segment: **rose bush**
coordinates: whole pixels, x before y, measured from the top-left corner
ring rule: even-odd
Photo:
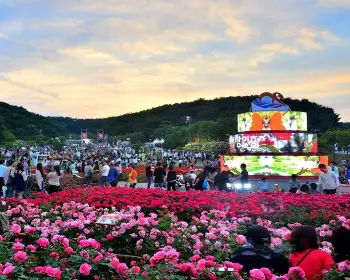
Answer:
[[[242,266],[228,261],[231,252],[241,247],[246,240],[243,234],[250,225],[257,224],[267,227],[272,236],[272,247],[289,253],[287,242],[293,227],[300,225],[296,221],[310,209],[309,217],[301,219],[307,221],[316,218],[319,225],[317,229],[323,249],[331,254],[333,249],[328,239],[332,228],[342,225],[350,228],[350,219],[348,211],[349,196],[326,196],[333,199],[325,203],[324,196],[298,196],[267,194],[244,195],[213,192],[166,192],[159,190],[136,190],[124,188],[91,188],[87,189],[71,189],[52,195],[39,194],[37,198],[19,201],[11,200],[2,201],[0,209],[8,215],[10,222],[10,232],[0,236],[0,279],[242,279],[246,279],[245,275],[241,272]],[[249,274],[250,279],[302,279],[304,273],[298,268],[291,269],[289,275],[278,277],[266,268],[252,270]],[[95,224],[98,218],[106,213],[115,213],[117,220],[116,224],[108,226]],[[348,268],[347,263],[339,269],[343,275]],[[321,204],[325,211],[318,211]],[[121,260],[127,256],[126,262]]]
[[[91,206],[109,208],[114,207],[118,210],[124,209],[128,206],[141,206],[145,214],[154,212],[164,206],[170,211],[174,213],[181,219],[187,222],[190,221],[193,215],[199,216],[202,211],[206,211],[214,209],[228,212],[231,216],[247,216],[255,218],[259,217],[266,218],[283,226],[288,224],[296,222],[318,226],[348,212],[350,205],[350,195],[338,195],[328,196],[326,201],[325,196],[321,195],[306,196],[300,195],[276,193],[266,194],[243,194],[211,191],[209,192],[198,192],[194,191],[186,192],[168,192],[157,189],[150,189],[110,188],[91,187],[87,189],[81,188],[67,188],[60,192],[49,196],[49,195],[38,193],[36,197],[27,201],[45,207],[45,204],[48,209],[62,204],[68,201],[75,201],[83,203],[87,203]],[[9,200],[8,203],[18,204],[17,200]]]

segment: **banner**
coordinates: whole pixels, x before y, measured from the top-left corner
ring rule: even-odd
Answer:
[[[321,172],[318,168],[318,164],[322,163],[328,166],[328,156],[274,156],[264,155],[260,156],[250,155],[245,156],[223,156],[221,159],[221,163],[222,169],[230,170],[233,174],[240,174],[240,164],[246,164],[249,175],[272,176],[286,176],[290,177],[293,173],[299,176],[319,176]]]
[[[307,113],[303,112],[292,112],[294,111],[280,112],[267,111],[265,112],[251,112],[240,114],[238,116],[238,132],[267,131],[307,131]]]
[[[251,135],[249,134],[239,134],[233,135],[229,137],[230,153],[236,154],[239,153],[318,153],[317,134],[301,133],[296,133],[280,132],[275,134],[271,133],[260,133]]]

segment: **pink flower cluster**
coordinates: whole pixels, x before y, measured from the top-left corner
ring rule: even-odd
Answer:
[[[62,275],[62,271],[61,273],[60,269],[49,266],[39,266],[34,268],[35,272],[37,272],[43,275],[46,275],[53,278],[57,280],[60,280]]]
[[[9,275],[12,279],[50,277],[54,279],[66,280],[86,276],[96,279],[130,278],[141,276],[152,278],[159,274],[158,267],[160,263],[164,273],[174,274],[188,277],[206,279],[219,279],[219,271],[232,275],[237,279],[242,279],[242,266],[228,261],[230,253],[245,246],[247,241],[241,230],[253,224],[258,224],[267,228],[272,236],[272,248],[282,247],[288,242],[292,229],[301,224],[292,223],[282,227],[277,223],[266,219],[240,216],[236,217],[225,211],[215,210],[203,211],[198,215],[182,220],[168,209],[165,205],[156,213],[143,212],[140,206],[129,207],[118,211],[114,206],[103,208],[73,201],[52,207],[34,205],[23,200],[19,204],[8,206],[6,212],[10,220],[10,233],[0,237],[6,263],[0,264],[0,275]],[[333,254],[333,248],[328,239],[329,233],[336,225],[350,226],[350,219],[340,216],[317,229],[323,250]],[[277,277],[266,268],[252,270],[249,275],[252,280],[268,279],[272,280],[283,279],[302,279],[304,274],[299,268],[292,268],[288,275]],[[113,213],[115,222],[107,227],[96,223],[99,216]],[[120,255],[136,256],[130,267],[121,261]],[[346,270],[349,266],[348,261],[339,266],[339,270]]]

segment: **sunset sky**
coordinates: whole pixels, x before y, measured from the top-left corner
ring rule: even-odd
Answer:
[[[201,97],[211,99],[216,97],[258,94],[265,91],[282,93],[285,97],[309,99],[334,108],[341,116],[343,121],[350,121],[350,0],[144,0],[0,0],[0,101],[22,106],[29,110],[40,114],[90,118],[111,116],[143,110],[165,104],[195,100]]]

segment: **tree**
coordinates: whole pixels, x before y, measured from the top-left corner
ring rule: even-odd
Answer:
[[[329,154],[334,152],[334,144],[337,144],[339,149],[342,149],[347,150],[350,143],[350,129],[346,129],[348,130],[330,130],[322,134],[321,135],[318,139],[319,153],[324,154]]]

